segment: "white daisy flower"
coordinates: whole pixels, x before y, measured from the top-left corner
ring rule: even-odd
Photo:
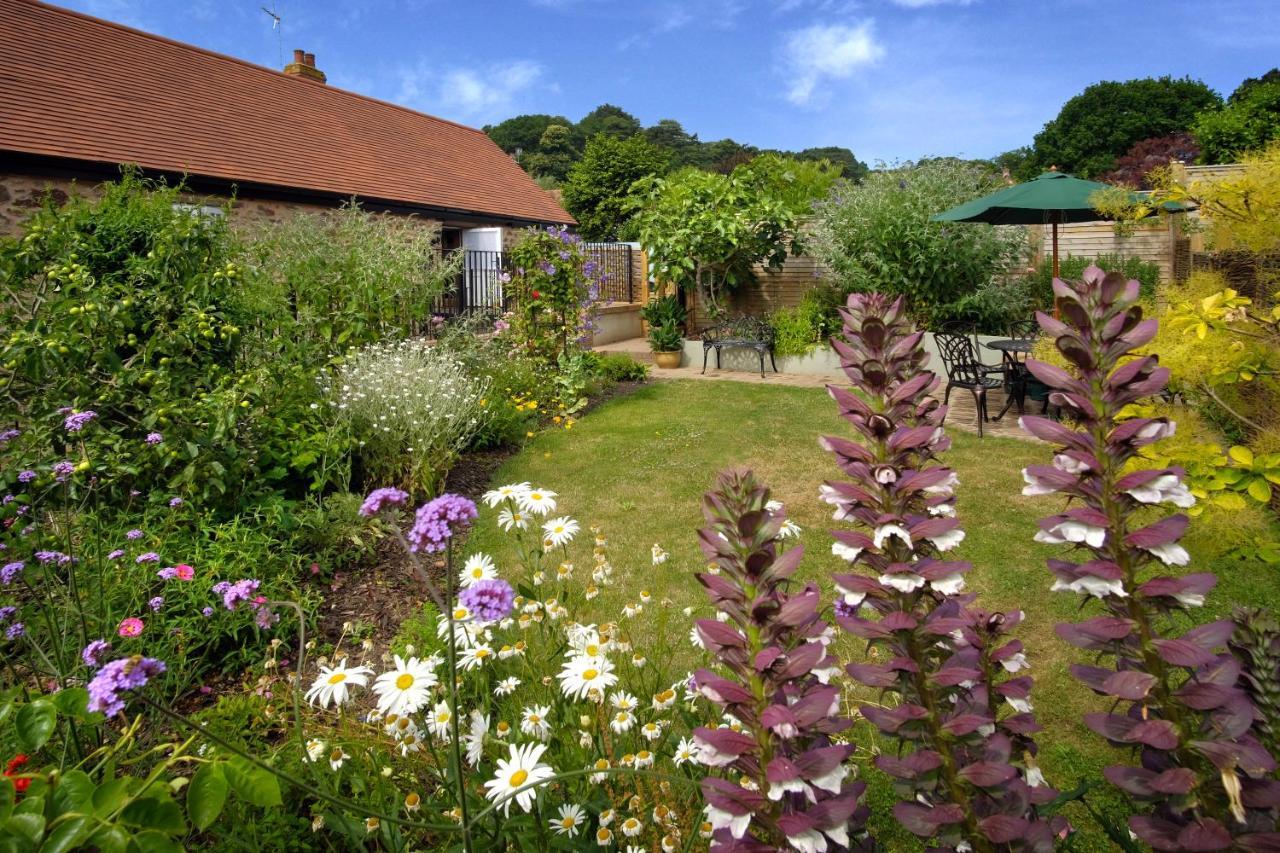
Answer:
[[[681,739],[677,745],[673,757],[673,761],[676,766],[680,766],[686,763],[697,763],[697,755],[696,746],[692,738],[687,737]]]
[[[544,538],[554,546],[563,546],[568,544],[579,531],[580,527],[577,521],[567,516],[563,516],[548,521],[543,524]]]
[[[497,572],[493,560],[488,554],[478,553],[468,557],[462,570],[459,574],[459,583],[462,588],[466,588],[481,580],[489,580],[497,578]]]
[[[540,758],[547,748],[544,744],[527,744],[522,746],[510,745],[508,758],[498,760],[495,777],[484,784],[487,789],[486,798],[501,804],[504,816],[509,816],[510,806],[513,800],[527,813],[531,810],[537,791],[536,785],[555,775],[555,770],[548,765],[540,763]]]
[[[666,562],[669,556],[668,554],[659,544],[655,543],[652,547],[651,552],[653,566],[659,565]]]
[[[512,694],[521,683],[520,679],[514,676],[510,676],[499,681],[494,690],[495,696],[506,696]]]
[[[601,784],[606,780],[609,774],[606,772],[598,772],[588,775],[589,782],[593,784]],[[601,758],[596,760],[592,766],[596,771],[607,771],[610,767],[610,761],[606,758]]]
[[[457,662],[458,669],[465,671],[478,668],[482,666],[493,658],[495,653],[488,644],[480,643],[464,649]]]
[[[475,767],[479,764],[483,751],[484,739],[489,729],[489,716],[481,714],[479,710],[473,710],[470,715],[470,724],[468,733],[463,736],[463,742],[465,746],[465,759],[470,766]]]
[[[523,493],[518,499],[520,507],[524,512],[531,514],[546,515],[556,508],[556,493],[548,490],[531,488]]]
[[[319,739],[309,739],[306,744],[306,750],[307,760],[311,762],[316,762],[325,754],[327,747],[326,741]]]
[[[635,716],[629,711],[617,711],[610,723],[610,728],[617,734],[621,734],[631,729],[636,720]]]
[[[587,821],[586,813],[581,807],[575,804],[566,804],[559,807],[557,817],[550,821],[550,827],[557,835],[566,835],[572,838],[577,836],[581,828]]]
[[[636,708],[638,704],[637,699],[631,694],[625,691],[614,691],[609,698],[610,703],[616,710],[632,710]]]
[[[523,495],[530,491],[530,484],[527,482],[502,486],[486,492],[482,495],[482,499],[491,509],[506,501],[519,503]]]
[[[651,721],[641,726],[640,733],[645,739],[652,742],[660,738],[662,734],[662,725],[658,722]]]
[[[644,827],[642,822],[637,817],[627,817],[618,827],[626,837],[636,837],[643,831]]]
[[[528,515],[526,512],[504,508],[499,513],[497,518],[500,528],[505,532],[509,532],[514,529],[523,530],[528,528]]]
[[[334,747],[329,754],[329,764],[332,771],[338,771],[350,756],[340,747]]]
[[[544,705],[525,708],[522,712],[521,731],[525,734],[544,742],[549,740],[551,733],[551,728],[548,719],[550,708]]]
[[[568,698],[583,699],[593,690],[602,697],[602,692],[614,686],[618,680],[613,664],[604,658],[579,655],[564,664],[559,676],[562,691]]]
[[[399,656],[394,655],[395,669],[380,675],[374,683],[373,690],[378,696],[377,708],[380,713],[411,714],[426,706],[430,697],[430,690],[438,681],[434,668],[427,662],[411,657],[406,661]]]
[[[441,739],[449,739],[451,735],[451,727],[452,715],[449,705],[444,701],[439,701],[432,709],[430,714],[427,718],[426,727],[432,734]]]
[[[338,665],[332,668],[321,666],[319,674],[305,695],[307,701],[325,708],[331,703],[336,707],[343,705],[349,700],[349,687],[367,687],[369,676],[373,675],[373,670],[365,666],[347,668],[345,657]]]
[[[596,844],[601,847],[608,847],[612,845],[613,841],[613,834],[611,830],[602,825],[596,830]]]
[[[652,701],[652,707],[656,710],[664,710],[673,706],[676,699],[676,691],[672,688],[668,688],[654,695]]]

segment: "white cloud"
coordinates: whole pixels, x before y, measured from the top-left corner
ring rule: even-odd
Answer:
[[[851,76],[858,70],[873,64],[885,55],[885,50],[874,38],[872,20],[867,20],[855,26],[843,25],[815,25],[788,33],[784,48],[784,60],[791,84],[786,96],[793,104],[806,105],[813,101],[819,85],[822,81],[845,79]]]
[[[456,67],[442,70],[422,62],[399,72],[399,90],[393,100],[404,105],[434,113],[446,118],[479,124],[508,117],[514,112],[518,97],[539,84],[544,79],[544,67],[540,64],[526,59],[500,63],[491,63],[475,68]]]

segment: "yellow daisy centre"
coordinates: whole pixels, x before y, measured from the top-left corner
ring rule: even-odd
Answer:
[[[487,657],[490,653],[488,649],[480,648],[475,651],[475,657],[478,659],[482,659]]]
[[[639,760],[646,760],[650,757],[650,753],[643,750],[636,755]]]
[[[543,495],[538,492],[532,492],[529,496],[529,500],[537,502],[543,500]]]
[[[599,672],[594,668],[585,670],[582,674],[583,681],[591,681],[598,677]]]
[[[510,727],[508,723],[504,722],[499,722],[496,727],[496,731],[503,733],[509,731]]]
[[[510,776],[509,783],[512,788],[516,788],[524,784],[528,778],[529,774],[527,770],[523,769],[519,769]]]
[[[668,689],[657,694],[655,698],[660,702],[666,702],[673,698],[674,698],[674,691]]]
[[[569,829],[575,827],[577,820],[571,815],[567,815],[562,817],[560,822],[562,827]]]
[[[601,843],[607,843],[612,837],[611,831],[606,828],[601,828],[597,830],[597,840]]]
[[[633,829],[638,828],[639,824],[638,820],[634,818],[628,818],[625,822],[625,826],[629,829]]]
[[[629,716],[627,712],[624,711],[617,713],[616,718],[618,722],[625,722]]]
[[[346,679],[346,674],[342,672],[335,672],[328,678],[328,683],[336,685],[342,682]]]
[[[537,724],[541,722],[541,718],[540,715],[534,714],[530,714],[528,717],[528,721],[533,724]]]
[[[467,618],[469,612],[464,608],[458,608],[453,611],[453,618],[456,620],[461,620]]]
[[[484,573],[482,567],[476,566],[472,571],[472,576],[477,579],[482,578]]]
[[[563,533],[565,529],[565,525],[556,525],[554,528],[554,532],[558,534]]]
[[[594,644],[590,644],[585,647],[584,651],[587,655],[591,657],[595,657],[599,655],[599,646]]]
[[[403,673],[396,678],[395,685],[398,690],[408,690],[415,683],[415,677],[409,673]]]
[[[610,767],[608,759],[598,759],[595,763],[595,768],[600,770],[607,769]]]

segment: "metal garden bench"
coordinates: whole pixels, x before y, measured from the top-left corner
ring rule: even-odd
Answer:
[[[749,316],[745,316],[722,321],[702,332],[704,359],[702,373],[705,373],[709,353],[714,348],[716,355],[716,368],[721,369],[721,349],[726,348],[749,348],[755,351],[759,359],[761,376],[764,377],[764,358],[767,353],[774,372],[778,372],[774,355],[775,332],[772,325],[765,319]]]

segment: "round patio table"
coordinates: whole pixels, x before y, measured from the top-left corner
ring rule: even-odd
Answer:
[[[1024,356],[1032,351],[1035,343],[1034,339],[1019,338],[1021,339],[999,339],[987,342],[985,346],[990,349],[1000,351],[1002,355],[1002,364],[1005,374],[1005,385],[1008,390],[1006,402],[1001,410],[992,420],[999,421],[1016,401],[1020,415],[1024,413],[1027,371],[1024,362],[1020,356]]]

